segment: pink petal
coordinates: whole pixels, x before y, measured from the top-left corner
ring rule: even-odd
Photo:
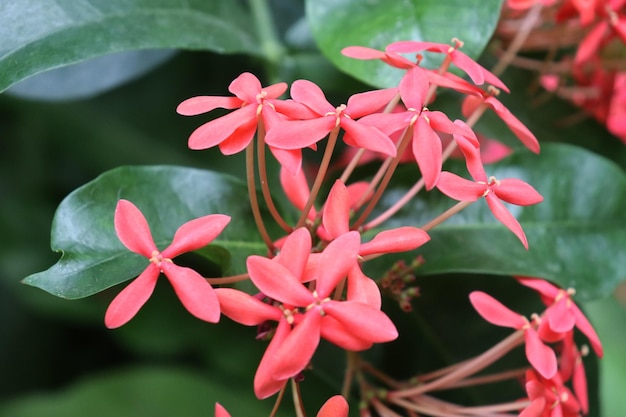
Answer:
[[[152,257],[153,252],[157,251],[147,222],[144,216],[138,208],[130,201],[121,199],[117,204],[114,217],[114,226],[118,237],[123,244],[131,251],[142,255],[148,258]]]
[[[302,149],[295,149],[291,150],[281,149],[275,147],[269,146],[270,150],[276,159],[280,163],[281,168],[294,175],[301,171],[302,163]],[[314,211],[313,207],[311,211]]]
[[[296,80],[291,87],[291,97],[296,101],[305,105],[317,113],[318,115],[323,116],[329,113],[335,113],[335,108],[327,100],[321,88],[311,81],[305,80]]]
[[[573,304],[569,307],[572,309],[575,316],[576,323],[576,327],[588,338],[594,351],[600,359],[603,357],[603,349],[602,344],[598,336],[593,327],[582,312],[577,305]]]
[[[331,189],[328,196],[323,210],[322,223],[327,233],[329,233],[332,240],[349,231],[349,221],[350,215],[349,196],[345,184],[339,180],[337,180]]]
[[[483,163],[480,148],[473,145],[466,137],[458,135],[453,135],[454,140],[465,158],[468,171],[474,180],[486,183],[488,182]]]
[[[336,116],[323,116],[319,118],[299,121],[286,121],[278,124],[268,132],[265,140],[268,145],[283,149],[302,149],[310,146],[322,139],[336,126]]]
[[[379,233],[369,242],[361,244],[359,252],[359,256],[366,256],[372,254],[377,254],[401,252],[409,251],[419,247],[430,240],[430,236],[423,230],[415,227],[407,227],[409,226],[386,230]]]
[[[418,117],[414,129],[412,145],[412,150],[425,182],[426,189],[430,190],[436,185],[440,175],[442,166],[442,146],[440,137],[435,132],[429,123],[422,117]]]
[[[230,288],[217,288],[215,291],[219,301],[221,312],[235,322],[248,326],[253,326],[258,325],[268,320],[277,321],[281,319],[282,315],[281,311],[277,308],[261,301],[258,299],[238,290]]]
[[[426,104],[425,100],[430,85],[427,78],[424,75],[420,68],[416,67],[407,72],[400,81],[399,90],[403,102],[406,106],[420,112]]]
[[[215,417],[231,417],[227,410],[221,405],[221,404],[217,403],[215,405]]]
[[[546,402],[544,397],[540,397],[533,399],[530,405],[523,410],[519,415],[519,417],[540,417],[545,407],[545,402]]]
[[[326,315],[322,317],[321,333],[321,337],[326,340],[345,350],[354,351],[359,351],[366,350],[372,347],[373,343],[355,336],[341,323],[331,316]]]
[[[433,52],[446,53],[451,47],[450,45],[439,43],[430,42],[412,41],[399,41],[389,44],[386,48],[386,52],[407,53],[412,53],[424,51],[429,51]]]
[[[525,206],[539,203],[539,202],[543,201],[543,197],[530,185],[523,181],[515,178],[504,179],[499,180],[499,185],[493,187],[493,192],[502,200],[517,205]]]
[[[262,88],[262,92],[266,92],[266,99],[275,99],[279,97],[285,93],[287,91],[288,87],[287,83],[283,82],[278,83],[274,84]]]
[[[497,77],[492,73],[483,67],[461,51],[455,50],[452,54],[452,59],[455,65],[467,73],[474,83],[480,85],[486,82],[508,93],[510,91],[506,85]]]
[[[311,236],[309,230],[304,227],[301,227],[292,232],[285,240],[278,255],[274,259],[290,271],[295,277],[299,277],[303,275],[311,251],[312,245]]]
[[[193,132],[189,138],[188,143],[189,148],[195,150],[207,149],[218,145],[229,137],[240,126],[246,123],[250,123],[251,118],[256,120],[256,111],[255,106],[245,106],[226,115],[208,122],[199,127]]]
[[[537,278],[516,276],[517,281],[521,284],[528,287],[533,289],[543,296],[550,298],[552,300],[557,297],[557,296],[561,290],[559,288],[545,280]],[[553,302],[551,300],[550,304]]]
[[[397,338],[398,334],[396,327],[386,314],[379,310],[369,305],[354,301],[327,301],[322,306],[324,312],[334,318],[346,327],[352,336],[375,343],[389,342]]]
[[[522,122],[518,119],[499,101],[493,97],[488,97],[484,102],[489,104],[500,118],[502,119],[509,128],[528,149],[535,153],[539,153],[540,149],[539,143],[534,135]]]
[[[373,127],[358,123],[347,117],[341,117],[341,127],[346,131],[343,139],[345,143],[351,146],[360,147],[372,151],[381,153],[387,156],[395,157],[396,153],[396,146],[390,138],[379,130]]]
[[[256,103],[256,96],[261,93],[262,85],[256,76],[248,72],[244,72],[231,82],[228,88],[228,90],[244,102],[249,103]]]
[[[195,219],[188,222],[179,227],[175,234],[172,242],[162,253],[163,258],[173,258],[183,253],[195,251],[206,246],[216,238],[220,234],[230,221],[230,216],[219,214],[212,214]]]
[[[481,291],[474,291],[468,296],[472,305],[482,318],[494,325],[503,327],[507,327],[516,329],[520,329],[527,325],[527,321],[524,317],[508,308],[491,296]]]
[[[279,380],[293,377],[302,371],[308,365],[316,350],[320,340],[320,333],[322,318],[319,308],[314,308],[306,312],[304,317],[300,323],[296,326],[277,349],[274,353],[274,359],[277,364],[272,378]]]
[[[178,106],[176,110],[179,114],[186,116],[191,116],[205,113],[218,108],[233,109],[241,107],[243,102],[238,97],[205,96],[199,96],[197,97],[193,97],[183,101]]]
[[[382,51],[366,47],[358,46],[350,46],[342,49],[341,52],[342,55],[352,58],[364,60],[383,59],[386,57],[386,54]]]
[[[601,21],[590,31],[586,35],[583,40],[579,43],[574,60],[575,64],[579,65],[592,59],[597,52],[603,39],[609,28],[609,24],[605,21]]]
[[[499,221],[515,234],[522,243],[527,250],[528,248],[528,242],[525,234],[521,226],[514,216],[509,212],[501,201],[493,193],[489,193],[485,197],[488,205],[494,216]]]
[[[557,359],[553,350],[542,343],[536,331],[529,327],[525,332],[525,346],[526,356],[533,368],[542,376],[547,379],[554,377],[557,372]]]
[[[192,269],[178,266],[169,262],[162,262],[161,265],[162,270],[169,280],[178,297],[186,309],[194,316],[200,319],[208,322],[215,323],[219,321],[220,315],[219,301],[212,286],[199,274]]]
[[[459,201],[475,201],[483,196],[488,187],[486,184],[481,184],[462,178],[455,174],[443,170],[440,175],[436,186],[441,192],[449,197]]]
[[[573,374],[572,379],[572,385],[581,409],[584,415],[587,415],[589,407],[588,392],[588,388],[586,375],[584,366],[581,358],[579,357],[574,366]]]
[[[393,113],[378,113],[369,115],[359,119],[358,123],[361,124],[374,127],[386,135],[389,136],[406,128],[410,123],[412,118],[419,113],[412,111]]]
[[[357,119],[384,109],[398,93],[397,88],[390,88],[386,89],[374,90],[356,94],[353,95],[348,99],[347,106],[344,111],[345,113],[349,114],[352,119]]]
[[[365,275],[358,264],[355,264],[348,273],[347,282],[347,300],[360,302],[369,305],[374,308],[380,310],[382,302],[380,289],[375,281]]]
[[[348,404],[344,397],[340,395],[335,395],[326,401],[319,411],[316,417],[348,417],[349,408]]]
[[[254,392],[258,399],[264,399],[276,393],[285,385],[287,378],[280,380],[274,378],[274,370],[280,365],[281,359],[276,357],[275,352],[283,343],[285,339],[291,332],[291,325],[286,322],[286,320],[281,320],[278,324],[275,333],[266,350],[261,360],[254,377]]]
[[[568,308],[567,303],[571,302],[568,297],[563,297],[551,306],[547,308],[545,314],[551,329],[555,332],[560,333],[564,333],[572,330],[575,325],[575,316],[572,310]]]
[[[117,328],[125,324],[134,317],[139,310],[147,301],[151,295],[156,285],[160,272],[158,268],[154,263],[150,263],[148,267],[116,296],[108,307],[105,316],[105,326],[110,329]]]
[[[373,190],[370,189],[369,183],[364,181],[353,183],[347,186],[348,195],[349,203],[349,207],[353,210],[357,210],[361,207],[356,206],[358,202],[362,199],[366,202],[371,198],[373,194]],[[364,194],[369,193],[366,195]]]
[[[316,282],[316,291],[320,299],[328,297],[341,279],[345,278],[348,272],[355,265],[360,244],[360,236],[358,232],[354,231],[343,234],[329,244],[323,251],[312,277]]]
[[[285,169],[280,169],[280,183],[289,201],[299,210],[303,210],[309,198],[310,194],[309,186],[306,180],[304,172],[300,170],[294,175],[293,175]],[[311,208],[307,217],[312,220],[315,219],[316,215],[314,208]]]
[[[305,307],[316,301],[309,290],[304,287],[300,281],[300,277],[296,277],[285,267],[279,263],[260,256],[253,255],[247,258],[247,269],[251,279],[257,288],[269,297],[286,304],[301,307]]]
[[[221,153],[225,155],[232,155],[240,152],[246,148],[253,140],[258,126],[258,119],[255,117],[250,117],[236,128],[229,136],[218,145]],[[253,109],[250,105],[250,114]]]

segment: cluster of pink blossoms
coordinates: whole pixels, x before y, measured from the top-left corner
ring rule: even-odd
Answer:
[[[511,65],[539,71],[542,86],[548,91],[573,103],[605,126],[607,130],[626,143],[626,64],[622,52],[626,43],[626,0],[508,0],[495,36],[506,42],[517,43],[520,52],[545,52],[549,59],[537,61],[526,57],[518,56],[512,59]]]
[[[291,99],[280,99],[287,89],[285,82],[263,87],[254,75],[244,72],[228,86],[233,97],[204,96],[187,99],[176,109],[182,115],[198,115],[221,107],[234,111],[201,125],[189,138],[190,149],[206,149],[217,145],[225,156],[245,150],[250,203],[259,230],[269,254],[248,256],[246,275],[226,278],[204,278],[194,270],[174,264],[174,257],[209,245],[229,223],[230,217],[220,214],[204,216],[181,225],[167,249],[156,249],[146,219],[132,202],[119,200],[115,214],[115,229],[124,246],[148,259],[148,268],[113,300],[106,313],[105,322],[108,328],[119,327],[129,321],[149,298],[161,271],[167,277],[185,308],[194,316],[211,323],[218,322],[221,314],[245,326],[258,326],[261,338],[270,340],[254,377],[254,392],[258,398],[266,398],[283,391],[288,381],[298,379],[309,366],[322,338],[352,353],[368,349],[375,343],[390,342],[399,336],[395,325],[383,311],[379,282],[363,273],[362,262],[385,254],[415,250],[429,241],[428,231],[465,207],[484,197],[494,216],[528,248],[528,242],[520,224],[503,203],[528,206],[542,201],[541,195],[530,185],[516,178],[497,179],[486,174],[481,143],[472,127],[486,110],[494,111],[530,151],[539,152],[539,144],[531,132],[496,98],[499,90],[509,91],[499,79],[459,50],[463,43],[455,40],[453,46],[426,42],[397,42],[380,51],[362,47],[345,48],[344,55],[359,59],[377,59],[405,71],[398,87],[355,94],[339,107],[329,103],[321,89],[311,81],[297,80],[291,86]],[[550,403],[557,376],[566,381],[573,372],[576,394],[582,398],[579,355],[570,337],[574,324],[589,336],[595,348],[600,350],[596,335],[567,295],[546,283],[521,282],[538,289],[550,301],[545,320],[526,321],[485,294],[473,293],[471,299],[481,315],[493,323],[525,330],[526,347],[531,365],[527,382],[528,402],[516,403],[511,410],[522,410],[523,417],[539,416]],[[363,242],[363,232],[376,229],[421,190],[435,188],[460,203],[427,224],[380,230],[373,238]],[[416,164],[423,177],[395,205],[374,217],[372,213],[400,162]],[[289,223],[274,206],[264,163],[266,146],[282,166],[280,181],[284,193],[299,212],[299,220]],[[431,416],[423,407],[442,407],[429,396],[420,396],[410,389],[390,392],[387,398],[372,398],[370,405],[382,414],[389,403]],[[428,109],[437,89],[450,89],[465,95],[462,110],[467,120],[450,120],[444,112]],[[333,153],[339,138],[354,151],[320,205],[321,184],[328,180]],[[319,142],[325,139],[324,154],[310,186],[303,167],[303,152],[316,151]],[[369,181],[350,181],[353,168],[363,161],[373,159],[383,159],[379,172]],[[269,236],[257,199],[257,181],[273,220],[285,231],[282,236]],[[471,180],[442,170],[443,163],[455,150],[466,162]],[[348,413],[344,398],[335,396],[320,412],[319,416],[341,416]],[[439,53],[445,57],[438,71],[420,67],[421,53]],[[212,288],[214,284],[249,279],[259,292],[253,294],[229,287]],[[561,356],[570,358],[557,374],[555,353],[541,342],[566,344]],[[439,388],[449,381],[458,382],[470,374],[460,372],[438,384]],[[448,71],[451,64],[468,74],[471,82]],[[229,415],[220,405],[216,407],[218,417]],[[404,57],[406,53],[417,54],[415,62]],[[582,411],[587,404],[579,399]]]

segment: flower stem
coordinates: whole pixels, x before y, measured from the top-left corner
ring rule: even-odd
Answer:
[[[253,215],[256,225],[261,237],[271,253],[275,253],[275,248],[264,224],[261,214],[256,191],[256,184],[254,170],[254,143],[250,142],[246,149],[246,169],[248,189],[248,193]]]
[[[275,417],[282,402],[283,397],[286,390],[287,384],[284,384],[282,388],[280,390],[272,410],[269,416],[270,417]]]
[[[443,222],[464,209],[476,201],[461,201],[438,216],[420,228],[426,231],[430,230]]]
[[[292,229],[281,216],[274,204],[268,184],[265,151],[265,127],[262,118],[259,118],[257,133],[257,156],[259,177],[262,193],[269,211],[272,216],[279,226],[289,234],[292,230]]]
[[[330,162],[337,140],[340,129],[338,125],[330,132],[325,151],[317,175],[313,184],[309,198],[302,212],[302,214],[294,229],[301,227],[305,224],[308,214],[316,199],[327,172]]]
[[[213,285],[226,284],[230,284],[239,282],[244,281],[249,279],[249,274],[245,273],[241,274],[227,277],[213,278],[205,278],[207,282],[208,282]]]
[[[522,329],[515,332],[488,350],[442,377],[425,384],[403,390],[388,393],[388,398],[410,397],[427,392],[442,389],[450,384],[454,383],[485,368],[499,359],[523,341],[525,331]]]
[[[296,379],[291,378],[292,393],[293,397],[294,406],[296,413],[296,417],[307,417],[305,412],[299,385],[295,380]]]

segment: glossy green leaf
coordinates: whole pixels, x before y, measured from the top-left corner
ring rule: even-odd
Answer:
[[[568,145],[544,144],[540,156],[523,150],[487,168],[487,175],[493,175],[497,178],[520,178],[535,187],[545,197],[542,203],[530,207],[508,206],[521,223],[528,238],[530,248],[528,252],[511,232],[495,220],[484,201],[479,201],[431,231],[432,240],[417,251],[426,259],[419,274],[438,274],[450,272],[484,273],[502,275],[529,275],[551,280],[565,287],[575,287],[578,299],[589,299],[607,296],[624,277],[626,262],[626,211],[626,175],[617,165],[588,151]],[[432,192],[425,197],[414,199],[388,225],[423,225],[453,205],[453,201],[438,192]],[[390,205],[408,186],[399,186],[390,190],[388,199],[383,205]],[[461,163],[449,163],[445,168],[454,172],[464,171]],[[375,261],[380,268],[389,268],[389,260],[386,265]]]
[[[500,14],[502,0],[375,0],[371,1],[355,0],[307,0],[307,17],[318,45],[324,54],[343,71],[369,84],[381,87],[392,87],[398,84],[403,71],[390,67],[379,61],[361,61],[342,56],[340,52],[346,46],[364,46],[381,50],[394,41],[407,40],[450,43],[453,38],[458,38],[464,42],[463,52],[475,58],[480,55],[492,35]],[[425,67],[437,67],[441,61],[434,57],[426,54],[422,62]]]
[[[208,171],[188,168],[167,166],[121,167],[108,172],[70,194],[60,205],[53,219],[51,249],[62,253],[61,259],[48,270],[28,277],[23,282],[45,290],[57,296],[70,299],[86,297],[137,276],[147,265],[147,260],[125,248],[118,239],[113,226],[114,212],[118,199],[128,199],[138,206],[148,220],[157,247],[164,249],[171,241],[177,228],[187,221],[208,214],[219,213],[231,216],[231,222],[211,245],[220,247],[213,250],[206,249],[198,252],[216,264],[225,273],[242,273],[245,269],[245,258],[252,253],[265,253],[265,246],[258,235],[250,210],[246,185],[233,177]]]
[[[28,0],[24,2],[4,2],[0,7],[0,65],[0,92],[12,85],[32,75],[51,69],[64,66],[109,53],[139,49],[163,49],[176,48],[200,50],[209,50],[220,53],[242,53],[257,54],[260,50],[257,46],[248,12],[235,1],[207,0],[194,0],[183,2],[172,0],[99,0],[87,2],[79,2],[71,0]]]

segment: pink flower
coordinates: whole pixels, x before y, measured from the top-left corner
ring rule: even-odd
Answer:
[[[581,408],[575,397],[572,393],[563,383],[562,379],[558,373],[552,378],[545,378],[530,369],[526,374],[526,391],[531,403],[527,408],[523,410],[519,417],[580,417]]]
[[[300,149],[311,146],[326,136],[335,128],[339,126],[345,131],[344,142],[349,145],[383,153],[390,156],[395,156],[397,150],[391,139],[373,127],[357,123],[356,119],[384,108],[397,93],[396,89],[377,90],[353,95],[348,101],[348,105],[342,105],[336,108],[327,101],[321,89],[315,84],[306,80],[297,80],[292,84],[291,91],[292,99],[306,106],[314,113],[316,117],[303,120],[284,121],[278,124],[268,132],[266,139],[268,145],[287,150]]]
[[[541,374],[545,378],[549,379],[555,376],[557,372],[557,359],[553,350],[549,347],[543,344],[532,324],[523,316],[509,309],[494,298],[483,292],[475,291],[470,294],[470,302],[476,310],[486,321],[497,326],[513,328],[519,330],[524,330],[526,357],[535,370]]]
[[[488,205],[495,217],[518,237],[526,249],[528,249],[528,242],[522,227],[513,215],[507,210],[502,201],[517,205],[525,206],[540,203],[544,199],[532,186],[518,179],[511,178],[498,180],[494,176],[488,179],[480,159],[479,151],[469,144],[456,140],[466,159],[467,167],[475,182],[470,181],[450,172],[441,172],[437,187],[441,192],[454,199],[461,201],[475,201],[482,197],[486,199]]]
[[[340,395],[335,395],[327,400],[320,409],[316,417],[348,417],[349,408],[348,404],[344,397]],[[215,407],[215,417],[231,417],[227,410],[220,404],[216,402]]]
[[[218,214],[208,215],[185,223],[176,231],[173,241],[165,250],[159,251],[155,245],[147,222],[140,210],[128,200],[119,200],[116,208],[114,222],[116,232],[121,242],[130,250],[147,258],[149,263],[146,269],[132,282],[118,294],[108,307],[105,316],[105,325],[109,328],[117,328],[129,322],[152,294],[161,271],[168,278],[181,302],[192,315],[209,322],[218,322],[220,314],[219,303],[211,285],[194,270],[174,264],[172,259],[181,254],[199,249],[207,245],[217,237],[231,220],[229,216]]]
[[[552,332],[560,334],[561,338],[575,327],[588,337],[592,347],[599,357],[603,357],[603,348],[600,340],[592,325],[571,298],[573,294],[572,290],[563,290],[544,280],[538,278],[522,277],[516,277],[521,284],[533,289],[539,293],[544,303],[547,307],[545,314],[546,318],[546,322]]]

